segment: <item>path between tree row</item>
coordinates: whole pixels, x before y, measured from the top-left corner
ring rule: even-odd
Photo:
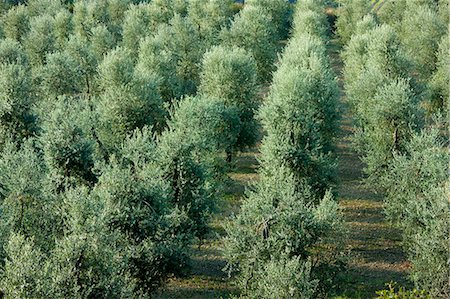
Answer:
[[[385,283],[392,281],[408,286],[406,278],[409,265],[401,249],[401,236],[399,231],[394,228],[385,220],[382,205],[382,196],[375,194],[362,184],[363,172],[363,165],[353,148],[351,141],[354,130],[353,119],[346,101],[343,91],[340,99],[341,107],[340,133],[337,140],[338,176],[339,183],[337,188],[339,201],[348,227],[348,239],[347,244],[351,251],[348,268],[342,290],[335,298],[374,298],[376,291],[385,288]],[[230,180],[226,191],[226,195],[218,204],[218,210],[212,220],[213,231],[200,249],[192,247],[193,255],[192,266],[189,274],[183,278],[172,278],[156,298],[160,299],[175,298],[192,299],[226,298],[233,294],[237,294],[237,289],[232,285],[232,281],[223,270],[226,263],[221,254],[222,244],[221,239],[224,235],[222,224],[230,215],[239,211],[239,206],[246,187],[258,180],[257,172],[258,164],[257,159],[258,151],[256,147],[251,151],[241,154],[236,160],[236,167],[233,172],[229,174]],[[342,91],[342,62],[339,55],[339,47],[336,40],[331,40],[329,53],[334,71],[337,76]]]

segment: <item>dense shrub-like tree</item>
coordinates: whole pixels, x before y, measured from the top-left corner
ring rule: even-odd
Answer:
[[[48,14],[54,17],[58,12],[64,8],[63,5],[63,1],[59,0],[25,0],[26,3],[30,13],[30,16],[35,16],[39,15]]]
[[[133,54],[137,53],[139,45],[140,39],[146,36],[148,32],[151,20],[148,5],[145,4],[131,5],[125,13],[124,21],[122,30],[122,42],[123,46],[131,50]]]
[[[40,140],[44,154],[44,159],[51,173],[52,178],[56,186],[56,190],[61,190],[66,183],[75,184],[86,184],[93,185],[97,180],[93,172],[94,161],[93,154],[93,141],[90,137],[89,126],[89,114],[88,106],[73,98],[61,97],[52,103],[53,109],[50,114],[43,119],[42,132]],[[69,115],[66,111],[70,111]]]
[[[232,7],[233,1],[231,0],[209,0],[205,1],[201,0],[189,0],[188,10],[188,15],[192,22],[198,29],[200,38],[204,40],[210,45],[217,44],[218,40],[218,35],[221,29],[228,26],[233,15]]]
[[[44,247],[48,240],[51,240],[54,229],[52,219],[51,204],[43,195],[42,189],[46,174],[46,168],[41,156],[36,149],[32,140],[26,140],[18,149],[16,144],[10,143],[6,144],[1,153],[0,160],[0,204],[2,213],[2,217],[0,223],[0,239],[3,244],[7,244],[10,236],[14,233],[24,234],[30,236],[34,236],[35,243]],[[0,248],[0,256],[4,259],[4,248]]]
[[[108,231],[104,202],[100,201],[92,196],[87,189],[81,188],[68,191],[60,198],[57,222],[52,222],[53,226],[58,225],[61,231],[53,235],[52,246],[51,250],[46,250],[34,241],[35,237],[21,233],[12,234],[6,247],[6,259],[4,269],[1,275],[0,281],[5,298],[93,298],[104,298],[143,297],[136,284],[125,267],[128,261],[124,258],[127,248],[118,235]],[[21,254],[25,250],[27,254]]]
[[[389,82],[393,79],[403,78],[407,79],[410,69],[410,64],[399,42],[398,36],[392,26],[384,25],[373,27],[370,25],[367,32],[360,30],[362,34],[353,36],[343,55],[345,67],[344,66],[345,86],[350,102],[354,105],[356,110],[360,107],[364,107],[373,95],[378,87]],[[364,20],[357,25],[365,28]],[[357,113],[358,119],[364,113]],[[412,80],[410,84],[415,84]],[[413,85],[412,87],[417,88]]]
[[[270,15],[262,8],[258,6],[245,6],[235,18],[232,23],[230,28],[221,33],[223,45],[240,47],[252,54],[257,64],[258,82],[266,82],[270,80],[276,58],[277,40],[276,27],[271,21]]]
[[[162,119],[161,99],[157,90],[157,78],[154,74],[143,73],[135,71],[131,54],[128,50],[122,48],[118,48],[110,52],[99,66],[99,77],[100,87],[102,91],[99,102],[97,107],[99,115],[99,137],[102,142],[108,149],[112,150],[122,143],[127,134],[129,134],[136,128],[140,128],[144,126],[155,126],[156,130]]]
[[[449,240],[448,231],[449,224],[448,212],[449,208],[448,197],[448,176],[447,167],[449,160],[445,145],[437,129],[428,129],[414,135],[406,145],[404,152],[395,156],[383,181],[387,194],[385,201],[385,209],[388,217],[403,230],[403,241],[408,258],[412,262],[411,277],[417,288],[429,290],[433,298],[448,298],[448,244]]]
[[[350,40],[353,34],[356,25],[366,14],[370,13],[371,4],[369,0],[339,0],[338,2],[340,6],[338,12],[338,18],[336,22],[336,29],[339,36],[343,44],[347,44]]]
[[[125,13],[131,1],[127,0],[118,0],[106,1],[100,0],[88,1],[82,0],[84,1],[75,1],[73,8],[73,17],[74,31],[78,34],[84,37],[89,37],[91,29],[100,24],[105,25],[114,38],[115,42],[119,41],[121,36],[121,31]]]
[[[246,0],[245,2],[246,6],[251,6],[258,7],[264,10],[268,15],[270,17],[274,27],[275,27],[275,31],[279,40],[287,38],[289,34],[289,26],[291,25],[291,21],[292,11],[291,6],[287,0]]]
[[[36,130],[35,114],[32,109],[35,99],[33,93],[33,89],[30,71],[29,67],[15,63],[0,63],[0,148],[10,138],[15,141],[20,141],[24,138],[32,135]],[[3,58],[2,60],[22,60],[21,52],[12,54],[13,56]]]
[[[79,84],[81,88],[80,91],[84,94],[91,95],[96,92],[96,86],[94,78],[97,73],[97,71],[99,60],[93,48],[93,42],[91,43],[87,40],[79,36],[75,35],[71,35],[64,49],[65,53],[75,60],[77,66],[76,68],[80,73],[81,78]],[[103,55],[101,57],[103,60]]]
[[[449,106],[449,99],[450,95],[449,92],[448,83],[450,80],[450,71],[448,67],[450,62],[450,59],[448,54],[449,44],[449,37],[447,33],[441,40],[439,46],[439,50],[437,54],[437,59],[436,68],[437,68],[430,81],[431,96],[431,100],[430,107],[431,112],[440,112],[444,113]]]
[[[382,22],[395,26],[400,26],[403,21],[403,18],[408,16],[409,12],[405,13],[410,10],[421,6],[426,7],[436,12],[438,17],[440,18],[441,22],[446,23],[448,22],[449,13],[448,9],[449,5],[448,1],[444,0],[398,0],[392,1],[386,1],[381,8],[376,12]]]
[[[164,180],[168,182],[172,196],[171,200],[173,204],[186,213],[192,223],[189,226],[193,234],[202,240],[208,231],[208,225],[207,221],[214,203],[214,189],[207,190],[210,188],[214,188],[214,184],[208,184],[208,172],[204,165],[200,160],[200,156],[196,155],[196,144],[185,134],[185,130],[174,128],[169,123],[169,128],[161,134],[158,140],[158,163],[163,175]],[[202,157],[202,161],[207,159]]]
[[[186,136],[186,140],[190,140],[195,146],[197,150],[206,154],[208,153],[212,154],[231,149],[237,142],[242,125],[240,117],[240,109],[235,105],[225,103],[223,99],[210,96],[204,95],[200,96],[185,98],[178,103],[175,108],[168,123],[171,130],[179,132],[180,135]]]
[[[229,154],[234,150],[241,150],[248,146],[252,146],[256,143],[258,136],[258,127],[254,115],[254,111],[257,107],[256,93],[257,89],[256,66],[255,60],[244,50],[236,47],[225,47],[221,46],[213,48],[204,55],[201,78],[200,93],[209,96],[222,99],[227,106],[238,108],[241,125],[237,139],[231,147],[226,149]]]
[[[22,41],[25,36],[28,32],[30,28],[30,23],[29,16],[27,11],[27,7],[24,5],[20,5],[10,8],[2,17],[2,30],[5,36],[5,37],[13,39],[17,41]]]
[[[266,155],[262,163],[268,167],[279,167],[286,165],[297,179],[306,179],[314,192],[319,191],[322,195],[333,180],[334,163],[330,155],[332,148],[332,141],[336,132],[337,102],[338,91],[336,83],[328,68],[324,46],[317,38],[306,36],[294,37],[286,49],[281,61],[281,65],[275,74],[268,100],[262,107],[260,113],[263,126],[267,133],[260,150]]]
[[[177,76],[181,82],[181,94],[186,95],[195,94],[199,84],[200,66],[203,55],[206,50],[204,42],[202,41],[198,31],[195,27],[195,25],[189,18],[176,15],[170,22],[169,21],[171,33],[168,45],[169,50],[173,52],[177,62],[176,71]]]
[[[30,30],[24,38],[23,44],[29,58],[30,63],[34,66],[39,66],[43,65],[46,61],[46,54],[53,52],[56,48],[56,39],[54,29],[54,19],[51,15],[47,14],[36,16],[30,19]]]
[[[190,95],[195,94],[199,83],[199,78],[201,58],[205,49],[198,32],[189,18],[177,15],[170,20],[170,24],[161,24],[154,35],[146,37],[140,44],[139,55],[137,67],[141,73],[153,73],[157,75],[161,84],[160,89],[163,99],[168,102],[180,98],[184,95]]]
[[[50,98],[54,101],[59,95],[76,95],[80,93],[83,86],[84,80],[81,68],[76,60],[68,52],[56,52],[48,55],[46,66],[42,70],[40,74],[42,94],[42,98]]]
[[[25,66],[29,65],[28,64],[28,59],[20,43],[14,40],[9,38],[0,39],[0,64],[17,64]]]
[[[183,1],[160,0],[156,0],[150,2],[148,7],[150,24],[150,29],[155,30],[159,25],[163,24],[167,24],[174,16],[175,12],[172,5],[175,1],[180,4]]]
[[[424,5],[418,6],[408,5],[401,23],[399,26],[399,37],[408,59],[412,62],[413,68],[413,75],[418,77],[421,80],[428,80],[431,76],[436,67],[436,54],[439,42],[446,31],[447,23],[442,22],[434,10]]]
[[[108,51],[113,49],[117,42],[112,34],[105,25],[100,24],[94,27],[90,31],[91,33],[89,37],[89,41],[91,42],[92,49],[95,54],[96,59],[100,62]]]
[[[129,166],[112,162],[104,170],[94,191],[95,195],[105,202],[106,210],[105,220],[110,230],[118,234],[122,240],[118,242],[122,243],[123,257],[126,271],[136,280],[137,286],[147,292],[152,292],[159,286],[170,273],[178,273],[186,264],[186,247],[192,238],[192,234],[189,229],[189,220],[183,211],[170,205],[171,197],[169,186],[160,178],[160,172],[154,165],[148,164],[142,169],[134,169]]]
[[[329,70],[326,55],[326,49],[320,38],[307,35],[298,35],[291,39],[282,56],[267,100],[262,106],[260,113],[263,127],[267,134],[262,141],[260,178],[253,191],[249,192],[243,202],[240,213],[226,227],[227,234],[225,255],[228,261],[228,270],[237,272],[237,282],[241,290],[241,296],[245,298],[305,298],[322,297],[326,283],[321,275],[332,281],[329,270],[337,266],[337,243],[331,240],[331,231],[338,237],[342,223],[337,204],[328,190],[333,164],[329,151],[331,147],[336,116],[337,85]],[[322,260],[318,248],[322,242],[334,244],[330,252],[333,262]],[[311,264],[312,259],[317,261],[316,265]]]
[[[308,34],[316,36],[321,38],[325,38],[328,33],[328,28],[327,17],[322,11],[313,9],[305,10],[298,9],[293,17],[295,26],[293,29],[293,35],[297,36],[301,34]],[[319,3],[316,5],[320,7]],[[300,5],[303,3],[299,3]]]
[[[54,22],[55,34],[56,44],[57,48],[61,50],[65,48],[67,42],[70,36],[73,32],[73,28],[72,15],[67,9],[60,9],[54,17]]]
[[[13,234],[9,240],[4,243],[7,256],[4,268],[0,276],[0,285],[5,298],[42,298],[46,297],[45,276],[43,269],[45,258],[43,253],[35,247],[33,239],[26,239],[22,234]]]
[[[420,119],[421,110],[418,106],[419,102],[417,85],[408,76],[410,66],[400,45],[397,36],[392,28],[387,25],[381,25],[369,30],[365,33],[352,37],[344,54],[345,67],[344,72],[346,80],[345,85],[348,97],[356,114],[360,131],[357,135],[356,141],[359,145],[367,165],[366,170],[371,177],[376,178],[386,170],[394,153],[402,150],[412,131],[420,125]]]
[[[366,172],[376,178],[385,171],[391,162],[394,154],[403,152],[406,143],[410,138],[412,133],[417,127],[419,120],[420,111],[417,105],[417,98],[413,95],[407,80],[401,79],[380,86],[368,102],[366,107],[359,111],[364,114],[365,123],[361,130],[356,134],[356,142],[359,149],[364,155],[363,160],[366,164]]]
[[[123,160],[134,169],[144,169],[146,164],[157,166],[160,175],[167,184],[171,194],[170,201],[188,216],[189,222],[186,226],[189,232],[201,239],[208,231],[207,223],[211,210],[214,206],[214,200],[220,189],[219,180],[222,179],[219,171],[220,167],[215,160],[216,155],[225,148],[232,146],[233,141],[236,140],[239,128],[239,117],[237,108],[226,106],[222,100],[206,97],[190,97],[182,100],[174,107],[167,125],[167,129],[154,141],[151,131],[147,128],[135,132],[132,137],[127,138],[120,151]]]
[[[318,289],[318,285],[322,282],[314,278],[311,260],[315,246],[332,234],[338,235],[341,225],[337,204],[329,192],[318,204],[314,204],[317,200],[315,196],[307,186],[299,184],[297,180],[290,174],[290,170],[275,168],[267,172],[264,168],[261,173],[261,178],[254,192],[249,193],[242,205],[240,214],[226,227],[227,234],[225,255],[229,263],[229,271],[238,271],[237,281],[244,298],[275,298],[279,297],[302,298],[312,298]]]
[[[170,103],[172,100],[181,98],[183,91],[182,85],[179,78],[176,75],[177,60],[173,52],[168,49],[165,44],[167,42],[168,32],[161,28],[155,36],[147,37],[141,41],[139,48],[139,54],[136,69],[139,72],[143,74],[148,73],[153,73],[157,75],[159,83],[158,88],[163,100]]]

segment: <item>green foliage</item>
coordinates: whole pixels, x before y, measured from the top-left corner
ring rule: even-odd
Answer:
[[[164,131],[158,139],[158,164],[162,171],[164,179],[170,186],[172,197],[172,203],[182,211],[185,211],[191,222],[190,228],[194,235],[202,239],[208,231],[207,220],[213,206],[213,198],[214,192],[207,187],[215,188],[213,185],[208,184],[208,173],[202,162],[206,158],[200,156],[196,150],[196,144],[192,141],[190,136],[186,136],[184,130],[177,130],[169,124],[168,130]]]
[[[252,54],[257,64],[258,82],[266,82],[270,80],[276,58],[277,40],[276,28],[270,16],[264,9],[259,6],[245,6],[235,18],[232,23],[230,29],[222,31],[221,36],[224,45],[231,46],[237,46],[242,48]]]
[[[338,18],[336,22],[336,27],[337,33],[340,37],[341,41],[344,45],[349,42],[354,32],[356,25],[366,14],[370,13],[370,4],[371,4],[369,0],[338,0],[340,6],[338,12]]]
[[[170,0],[155,0],[150,2],[148,9],[151,22],[150,27],[151,30],[155,30],[158,26],[162,24],[166,24],[173,18],[175,13],[174,8],[172,5],[174,1]],[[176,1],[179,5],[181,1]]]
[[[166,47],[167,38],[169,33],[161,28],[155,36],[147,37],[141,41],[139,48],[139,53],[136,68],[140,73],[153,73],[158,76],[159,86],[158,85],[159,91],[163,100],[170,103],[172,100],[181,98],[183,94],[182,86],[180,80],[176,75],[177,61],[173,52]]]
[[[392,79],[398,77],[406,77],[406,72],[407,64],[404,53],[401,51],[397,36],[394,30],[390,27],[386,25],[381,25],[359,35],[354,35],[348,45],[343,55],[345,66],[344,70],[346,91],[351,102],[356,110],[360,107],[364,107],[373,95],[375,90]],[[363,116],[363,113],[357,113],[357,117]]]
[[[419,290],[415,289],[411,290],[407,290],[401,286],[397,291],[396,287],[396,283],[390,283],[386,284],[388,287],[388,289],[375,292],[379,295],[376,299],[431,299],[430,295],[424,290]]]
[[[201,78],[200,93],[212,97],[221,99],[228,106],[238,108],[241,126],[235,143],[230,143],[231,147],[226,150],[240,150],[248,146],[253,146],[256,142],[258,138],[258,127],[254,117],[254,111],[257,107],[256,94],[257,89],[256,66],[255,60],[244,50],[236,47],[231,48],[220,46],[212,48],[204,57]]]
[[[404,17],[408,17],[411,11],[420,7],[426,7],[432,10],[437,13],[437,17],[440,18],[440,22],[444,23],[448,23],[449,12],[448,10],[449,6],[448,1],[444,0],[391,0],[385,2],[377,14],[382,22],[395,26],[401,26]]]
[[[46,61],[46,54],[53,52],[56,48],[56,40],[54,26],[54,18],[48,14],[44,14],[34,17],[30,18],[30,30],[25,37],[23,42],[25,50],[29,58],[30,63],[34,66],[38,66],[43,65]]]
[[[201,39],[204,40],[211,45],[218,43],[218,35],[221,29],[228,26],[233,14],[232,9],[233,0],[206,0],[208,1],[200,0],[190,0],[189,3],[187,12],[189,17],[197,28]]]
[[[1,63],[0,67],[0,148],[10,138],[15,141],[19,141],[30,136],[36,131],[35,122],[35,116],[32,110],[32,105],[34,104],[33,91],[30,71],[28,67],[18,64],[9,64]],[[11,57],[5,59],[14,59]]]
[[[25,66],[29,63],[26,55],[20,43],[10,38],[0,39],[0,64],[16,64]]]
[[[408,59],[412,62],[414,74],[421,80],[427,80],[436,68],[436,54],[439,42],[446,31],[447,23],[443,23],[438,17],[436,12],[424,5],[422,6],[408,6],[404,14],[399,30],[399,37]]]
[[[26,3],[28,7],[30,14],[30,16],[36,16],[46,14],[48,14],[52,16],[55,16],[63,7],[62,1],[58,0],[27,0]]]
[[[94,93],[96,85],[95,86],[94,78],[97,73],[97,71],[99,60],[95,53],[93,45],[86,40],[81,37],[75,35],[71,35],[65,47],[64,51],[65,55],[70,56],[74,61],[76,65],[75,69],[80,72],[79,76],[81,77],[78,83],[80,87],[80,91],[90,95]],[[103,59],[103,56],[100,57]]]
[[[328,34],[329,26],[328,22],[327,17],[324,13],[325,7],[325,2],[321,0],[317,1],[313,0],[299,0],[297,4],[297,8],[294,13],[293,18],[293,25],[292,32],[293,38],[300,35],[307,34],[315,36],[325,40],[328,38]]]
[[[17,41],[22,41],[26,34],[28,33],[30,26],[29,22],[30,22],[28,13],[25,5],[19,5],[13,7],[6,12],[2,17],[2,27],[5,37],[10,38]]]
[[[261,8],[269,16],[274,27],[277,35],[276,39],[279,40],[286,39],[289,34],[289,28],[291,21],[292,13],[290,5],[287,0],[247,0],[244,4],[248,7],[252,7],[250,6]]]
[[[439,46],[439,50],[437,56],[436,70],[433,75],[430,81],[431,96],[430,109],[431,113],[444,113],[449,106],[449,99],[450,95],[449,92],[448,83],[450,80],[450,74],[449,67],[450,60],[448,52],[449,46],[449,38],[447,33],[441,40]]]
[[[363,160],[367,163],[366,171],[375,183],[378,176],[384,172],[389,164],[395,152],[402,152],[405,144],[414,130],[421,125],[421,116],[422,112],[419,106],[418,88],[416,83],[407,77],[411,66],[407,61],[399,43],[398,38],[393,29],[387,25],[381,25],[368,30],[360,35],[353,36],[343,55],[345,64],[344,73],[346,79],[345,85],[348,98],[356,114],[359,130],[356,136],[356,142],[364,156]]]
[[[314,256],[314,247],[333,234],[338,234],[341,224],[337,203],[334,202],[329,192],[317,205],[314,195],[309,188],[304,185],[299,185],[287,169],[277,168],[275,172],[266,173],[264,168],[261,174],[261,180],[257,185],[255,191],[249,193],[242,203],[240,214],[226,226],[227,235],[225,255],[229,264],[229,271],[238,271],[237,281],[244,298],[276,298],[276,296],[298,298],[311,298],[315,292],[319,282],[311,277],[311,272],[315,271],[308,260]]]
[[[45,267],[48,277],[47,296],[54,298],[89,298],[93,297],[102,298],[106,297],[113,298],[120,298],[130,296],[141,298],[140,291],[133,292],[136,287],[136,283],[125,270],[123,265],[127,265],[127,259],[123,257],[127,251],[122,239],[116,234],[108,230],[107,214],[108,210],[105,209],[105,202],[91,194],[87,188],[69,189],[63,196],[60,210],[64,229],[64,236],[57,240]]]
[[[146,292],[154,291],[163,281],[169,273],[177,273],[186,265],[186,247],[191,238],[187,219],[185,213],[168,205],[171,198],[168,187],[164,181],[159,177],[159,171],[150,165],[142,170],[135,171],[131,167],[119,165],[113,162],[104,170],[94,191],[97,196],[105,202],[106,209],[105,222],[111,230],[119,235],[123,242],[124,260],[126,269],[138,286]]]
[[[380,86],[365,107],[360,110],[364,115],[365,123],[360,132],[356,136],[356,142],[360,151],[364,154],[363,160],[366,164],[366,170],[369,175],[374,176],[374,180],[383,173],[391,162],[394,154],[403,151],[406,144],[419,121],[418,117],[420,112],[415,99],[411,92],[408,82],[404,80],[399,80]]]
[[[433,298],[448,298],[448,268],[447,264],[448,256],[448,243],[449,239],[448,232],[449,223],[448,214],[448,174],[446,168],[449,162],[444,145],[437,129],[431,129],[414,135],[406,146],[404,153],[395,155],[388,172],[383,178],[382,182],[387,194],[385,208],[388,217],[402,229],[405,249],[412,264],[411,277],[418,288],[428,290]]]
[[[189,18],[183,18],[176,15],[170,22],[171,33],[168,45],[169,50],[171,51],[176,58],[177,63],[176,70],[176,74],[180,81],[182,86],[181,93],[183,95],[188,95],[195,94],[199,83],[200,67],[202,57],[205,50],[203,42],[202,42],[198,31],[196,30],[195,25]]]
[[[54,16],[54,20],[55,36],[56,40],[57,48],[62,49],[66,46],[67,41],[68,41],[70,36],[73,32],[72,14],[67,10],[66,9],[62,9]]]
[[[55,52],[47,56],[47,62],[40,75],[42,81],[41,85],[43,96],[44,97],[55,99],[58,95],[77,95],[82,90],[82,75],[81,68],[73,57],[73,56],[66,52]]]
[[[1,273],[1,286],[3,294],[6,298],[18,298],[22,299],[29,298],[45,298],[45,285],[44,283],[45,275],[42,270],[43,262],[45,259],[44,254],[35,248],[33,240],[28,240],[22,235],[14,233],[6,244],[5,249],[8,256],[5,263],[4,269]]]
[[[149,28],[150,19],[150,15],[148,10],[148,6],[144,4],[140,4],[138,5],[132,5],[125,13],[124,24],[123,22],[122,42],[123,46],[127,48],[133,52],[131,53],[136,53],[138,49],[140,40],[142,38],[146,35]]]
[[[116,42],[120,39],[121,31],[125,13],[130,2],[129,0],[116,0],[104,1],[100,0],[90,1],[83,0],[81,1],[75,1],[73,9],[73,16],[74,32],[83,37],[89,37],[91,29],[95,27],[99,24],[104,24],[113,37],[114,41]]]
[[[342,231],[342,221],[338,206],[328,189],[334,164],[331,154],[333,138],[335,133],[337,85],[330,71],[326,55],[326,49],[320,37],[300,34],[296,35],[291,39],[279,63],[278,70],[274,75],[270,93],[260,112],[263,128],[267,133],[262,142],[260,178],[253,190],[248,192],[242,203],[240,213],[226,225],[225,254],[230,272],[236,272],[236,280],[243,298],[307,298],[324,297],[330,288],[326,285],[334,279],[335,268],[338,264],[340,248],[339,241]],[[330,248],[323,250],[323,244],[332,244]],[[332,258],[325,259],[325,250]],[[295,18],[300,23],[301,18]]]
[[[53,109],[47,117],[43,119],[42,132],[40,139],[44,153],[44,158],[49,169],[57,185],[57,190],[63,187],[62,186],[67,179],[76,183],[95,184],[96,178],[93,172],[93,142],[89,137],[89,131],[87,131],[89,118],[87,107],[83,105],[84,103],[72,98],[60,97],[57,101],[53,103]],[[66,111],[70,111],[69,115]]]
[[[159,127],[162,118],[161,99],[157,91],[157,77],[152,74],[142,74],[134,69],[130,51],[122,48],[118,48],[108,54],[99,66],[99,80],[102,91],[101,97],[98,106],[99,119],[100,123],[98,128],[100,141],[110,150],[116,149],[122,142],[127,134],[131,133],[136,128],[141,128],[144,126],[152,126]]]
[[[10,235],[17,233],[34,236],[35,242],[41,246],[46,246],[46,243],[50,240],[55,229],[51,209],[51,204],[48,200],[44,198],[42,190],[46,174],[46,168],[42,160],[41,156],[36,150],[33,141],[28,140],[18,149],[16,144],[8,143],[1,153],[0,166],[0,209],[2,216],[0,223],[0,239],[3,244],[7,244]],[[0,256],[4,257],[2,246]]]
[[[279,40],[287,36],[291,6],[285,1],[250,1],[234,20],[232,1],[157,0],[149,1],[120,0],[28,0],[25,5],[17,5],[20,0],[0,3],[0,243],[6,245],[0,249],[0,297],[17,298],[149,298],[169,276],[183,274],[187,267],[190,248],[195,238],[206,238],[210,213],[222,191],[222,182],[225,178],[223,152],[254,145],[258,129],[253,116],[256,106],[257,82],[267,82],[271,76]],[[261,220],[250,202],[246,209],[250,225],[234,226],[247,232],[238,242],[252,237],[256,241],[246,247],[242,264],[258,275],[249,285],[248,296],[267,298],[292,296],[301,298],[315,296],[324,284],[319,272],[329,263],[317,255],[318,247],[329,243],[330,230],[340,228],[337,206],[329,193],[317,195],[292,168],[279,174],[276,169],[267,166],[258,192],[249,197],[257,203],[261,198],[275,221],[269,220],[270,240],[261,241],[251,228]],[[313,161],[328,155],[333,133],[327,129],[335,120],[334,115],[323,116],[336,108],[331,100],[334,92],[323,46],[312,42],[297,52],[291,47],[291,60],[284,58],[283,64],[296,63],[308,79],[292,96],[302,96],[304,89],[311,93],[297,103],[311,105],[312,109],[296,110],[314,123],[308,133],[314,145]],[[252,251],[257,252],[262,243],[264,247],[256,265],[248,263]],[[318,11],[306,20],[322,20]],[[206,52],[221,41],[223,45]]]
[[[227,105],[222,99],[203,96],[196,96],[198,97],[185,98],[179,102],[171,116],[171,118],[168,123],[170,129],[176,131],[187,138],[196,146],[197,150],[212,153],[220,152],[224,150],[230,150],[236,143],[239,137],[241,127],[241,123],[239,109],[233,105]]]
[[[97,60],[100,61],[108,51],[113,49],[116,44],[116,41],[112,33],[108,29],[105,25],[101,24],[91,28],[91,33],[90,38],[92,49],[95,54]]]
[[[331,153],[333,139],[336,133],[337,108],[336,104],[338,93],[337,85],[328,67],[324,45],[316,38],[306,35],[293,38],[291,42],[286,48],[278,70],[274,75],[273,83],[267,102],[261,108],[260,115],[263,126],[267,133],[261,145],[262,159],[262,164],[269,169],[285,165],[290,168],[298,180],[306,179],[313,188],[313,190],[323,194],[333,181],[333,170],[335,166]]]
[[[204,50],[203,45],[198,32],[194,27],[193,23],[186,17],[175,16],[170,22],[170,25],[161,25],[154,36],[147,37],[140,43],[139,55],[137,69],[142,73],[151,73],[156,74],[160,83],[159,88],[163,99],[169,103],[174,100],[180,98],[184,95],[190,95],[195,93],[199,82],[200,64]]]
[[[6,249],[7,257],[4,270],[1,276],[1,282],[6,298],[86,298],[97,297],[120,298],[132,296],[139,297],[139,292],[133,292],[135,283],[122,267],[128,261],[122,257],[125,252],[118,253],[121,243],[117,236],[108,232],[104,215],[103,202],[97,200],[90,195],[86,188],[71,190],[65,193],[58,208],[60,217],[53,225],[58,224],[64,231],[64,235],[52,235],[58,238],[46,255],[32,237],[25,237],[19,234],[12,234]],[[26,251],[25,256],[21,251]],[[126,247],[120,248],[125,251]]]

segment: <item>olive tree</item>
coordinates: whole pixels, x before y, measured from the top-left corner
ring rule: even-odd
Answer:
[[[24,138],[31,136],[36,132],[36,116],[32,108],[35,102],[35,98],[33,94],[33,86],[29,67],[15,63],[0,63],[0,148],[9,139],[16,141],[20,141]]]
[[[274,75],[273,82],[267,102],[261,108],[260,115],[263,126],[267,133],[261,145],[261,152],[265,155],[262,163],[268,167],[280,167],[284,165],[291,169],[294,176],[299,180],[306,179],[314,191],[323,194],[333,181],[334,162],[331,154],[333,141],[336,131],[338,89],[335,81],[329,70],[326,58],[324,45],[316,38],[307,35],[292,39],[292,43],[288,45],[282,58],[280,67]]]
[[[366,14],[370,13],[371,4],[369,0],[339,0],[338,17],[336,24],[336,29],[342,43],[347,44],[350,40],[356,25]]]
[[[162,116],[161,103],[161,99],[157,89],[157,80],[155,75],[151,74],[144,74],[135,70],[131,55],[128,50],[122,48],[118,48],[108,54],[99,66],[99,80],[101,91],[100,99],[97,108],[99,115],[99,137],[103,144],[110,150],[116,149],[124,139],[126,135],[130,133],[136,128],[141,128],[144,126],[155,126],[155,129],[160,124]]]
[[[201,0],[190,0],[187,11],[189,17],[199,30],[200,38],[204,40],[210,45],[217,44],[218,40],[218,34],[222,28],[229,26],[233,14],[232,9],[233,0],[209,0],[205,1]]]
[[[93,154],[94,148],[94,144],[90,134],[88,121],[90,112],[86,106],[75,98],[65,97],[60,97],[52,104],[54,108],[46,117],[42,119],[42,132],[40,137],[40,141],[44,154],[44,159],[49,170],[55,185],[55,190],[64,190],[66,184],[83,184],[92,185],[96,183],[97,179],[93,172],[94,160]]]
[[[443,23],[438,17],[436,12],[425,5],[419,6],[409,6],[404,13],[405,15],[401,23],[399,30],[399,37],[407,55],[408,59],[412,62],[413,68],[413,75],[418,77],[421,80],[428,80],[431,76],[436,67],[436,56],[435,54],[438,50],[438,46],[439,42],[446,31],[448,23]]]
[[[385,210],[389,218],[402,230],[404,247],[408,257],[412,264],[410,276],[417,288],[428,290],[433,298],[448,298],[448,244],[449,240],[448,231],[449,224],[448,213],[449,206],[448,201],[448,179],[447,166],[449,161],[444,140],[438,129],[434,128],[425,130],[419,133],[415,133],[406,145],[403,153],[399,153],[394,156],[387,172],[382,181],[387,195],[385,199]]]
[[[441,40],[439,46],[439,50],[437,54],[437,68],[432,77],[430,81],[431,96],[431,100],[430,107],[431,112],[440,112],[445,113],[446,108],[448,107],[450,94],[449,93],[448,83],[450,80],[450,72],[448,66],[450,61],[448,53],[449,43],[448,35],[445,35]]]
[[[254,112],[258,105],[257,104],[256,94],[257,90],[256,65],[255,60],[243,49],[236,47],[229,47],[219,46],[213,48],[205,54],[202,65],[201,82],[199,92],[204,95],[221,99],[227,106],[236,107],[239,111],[239,115],[241,126],[237,139],[231,147],[226,149],[230,156],[232,150],[240,150],[246,147],[254,145],[258,138],[258,128],[256,120],[254,118]]]
[[[394,153],[402,150],[404,144],[408,139],[412,131],[421,125],[421,110],[419,106],[418,88],[414,81],[408,78],[410,66],[400,45],[397,36],[392,28],[387,25],[380,25],[360,35],[353,36],[344,54],[345,67],[344,74],[346,79],[345,84],[348,98],[354,109],[358,123],[359,132],[356,136],[356,141],[367,162],[367,172],[371,177],[376,178],[384,172]]]
[[[257,68],[258,82],[266,82],[270,80],[274,65],[277,47],[276,42],[277,41],[275,25],[271,22],[271,18],[264,9],[258,6],[245,6],[235,18],[232,23],[229,29],[225,29],[221,32],[223,45],[240,47],[251,53],[257,64]]]
[[[303,298],[313,298],[319,290],[320,285],[325,282],[318,280],[316,275],[323,270],[312,267],[311,261],[315,247],[333,234],[338,235],[342,223],[339,214],[337,205],[329,192],[317,205],[315,196],[306,185],[299,186],[297,180],[291,175],[289,169],[277,168],[269,171],[262,169],[261,178],[254,191],[248,193],[241,206],[241,212],[226,225],[225,254],[230,272],[237,272],[237,283],[241,290],[241,295],[245,298],[274,298],[278,297]]]

